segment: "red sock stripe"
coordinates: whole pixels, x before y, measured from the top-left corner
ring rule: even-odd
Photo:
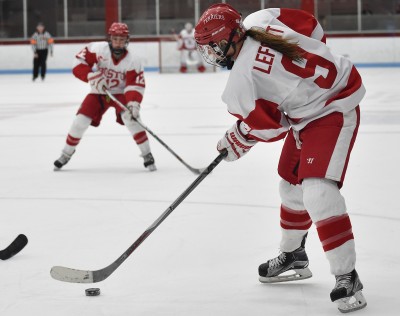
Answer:
[[[281,211],[280,215],[281,219],[280,223],[282,228],[286,229],[307,230],[311,227],[312,223],[312,221],[307,211],[305,210],[293,210],[283,205],[281,205]]]
[[[141,131],[143,132],[140,132],[134,135],[133,137],[135,141],[138,145],[143,143],[148,140],[148,139],[147,135],[145,131]]]
[[[71,146],[77,146],[79,143],[81,139],[79,138],[75,138],[68,134],[66,141],[67,144]]]
[[[343,215],[329,218],[325,220],[316,223],[318,234],[324,250],[325,252],[336,248],[340,246],[349,240],[354,239],[352,231],[352,227],[348,213]]]

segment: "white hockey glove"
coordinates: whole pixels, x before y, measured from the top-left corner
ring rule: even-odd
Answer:
[[[244,126],[248,126],[246,124],[238,120],[226,133],[224,137],[218,142],[217,146],[217,150],[221,152],[223,149],[227,149],[228,155],[223,160],[230,161],[234,161],[240,158],[246,154],[257,142],[253,140],[248,139],[243,132],[246,128],[242,126],[242,131],[241,128],[241,124],[244,124]]]
[[[87,78],[93,90],[96,91],[101,94],[106,94],[105,91],[108,87],[107,82],[104,76],[101,71],[97,71],[95,72],[90,72],[87,76]]]
[[[134,120],[139,118],[140,106],[140,104],[136,101],[129,101],[127,105],[127,110],[125,110],[122,114],[122,115],[125,119]]]

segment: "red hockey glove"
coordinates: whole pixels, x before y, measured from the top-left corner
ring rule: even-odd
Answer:
[[[229,161],[233,161],[238,159],[245,155],[257,142],[253,140],[248,139],[244,133],[240,129],[240,125],[245,123],[238,121],[226,132],[224,137],[218,142],[217,146],[217,150],[221,152],[224,148],[228,151],[228,155],[223,160]]]
[[[95,72],[90,72],[87,76],[87,78],[92,88],[92,91],[95,93],[106,94],[105,91],[108,87],[106,80],[104,76],[101,71],[97,71]]]

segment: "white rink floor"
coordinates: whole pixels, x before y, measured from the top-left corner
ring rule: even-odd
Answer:
[[[99,128],[90,128],[70,163],[60,172],[53,172],[53,162],[59,155],[74,114],[88,90],[87,86],[68,74],[50,74],[45,82],[32,83],[29,75],[0,75],[0,249],[4,248],[21,232],[28,236],[29,244],[20,254],[7,261],[0,261],[0,316],[43,316],[196,315],[264,315],[340,315],[335,305],[330,302],[329,295],[334,283],[314,226],[310,231],[307,246],[313,278],[293,283],[268,285],[259,283],[257,269],[259,264],[277,255],[280,237],[277,163],[282,143],[258,144],[246,157],[234,163],[222,162],[214,171],[108,279],[95,285],[103,293],[98,297],[86,297],[83,290],[94,285],[64,283],[51,279],[49,272],[53,264],[82,269],[100,269],[111,263],[137,239],[140,235],[196,178],[150,136],[158,171],[150,174],[143,168],[138,149],[124,128],[115,123],[112,109],[108,112]],[[400,69],[365,69],[361,70],[368,93],[362,105],[362,123],[342,192],[346,199],[355,234],[358,257],[357,269],[364,284],[368,307],[354,315],[399,315],[400,250],[397,244],[400,239],[400,208],[397,200],[400,156]],[[220,98],[228,72],[208,74],[147,74],[147,89],[143,105],[142,118],[147,125],[191,165],[205,168],[217,155],[215,144],[235,119],[227,113]]]

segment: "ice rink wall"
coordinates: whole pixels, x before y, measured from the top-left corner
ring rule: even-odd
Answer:
[[[396,36],[337,37],[336,36],[328,37],[327,44],[335,52],[351,59],[357,66],[376,67],[400,67],[400,37]],[[27,42],[4,43],[0,43],[0,74],[30,73],[32,71],[33,55],[31,47]],[[133,39],[129,46],[142,60],[147,71],[159,71],[162,58],[160,58],[160,54],[166,54],[179,56],[179,52],[176,48],[175,44],[169,41],[169,45],[165,45],[165,40],[153,38],[147,40],[142,38],[136,41]],[[55,41],[54,56],[48,58],[48,73],[67,72],[71,70],[74,57],[90,40],[84,40],[65,42],[59,42]]]

